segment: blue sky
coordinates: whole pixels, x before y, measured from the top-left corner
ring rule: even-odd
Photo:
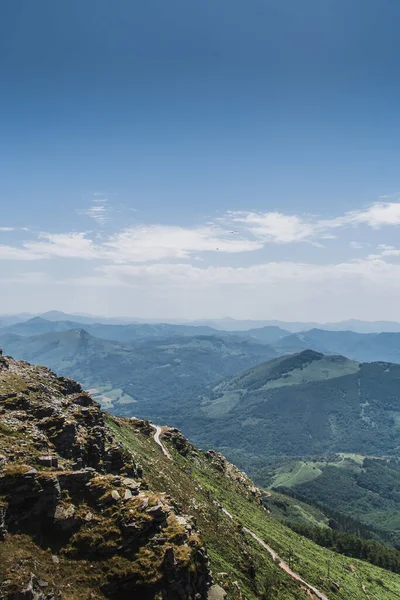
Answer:
[[[390,0],[284,0],[197,2],[190,0],[150,0],[146,2],[91,0],[70,2],[6,0],[0,6],[0,200],[0,313],[51,309],[158,318],[219,317],[336,320],[350,317],[399,319],[400,290],[399,242],[400,208],[399,131],[400,120],[399,35],[400,5]]]

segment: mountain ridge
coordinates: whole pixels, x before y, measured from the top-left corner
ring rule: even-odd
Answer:
[[[400,378],[400,365],[382,362],[359,363],[340,356],[324,355],[308,350],[293,355],[268,361],[221,382],[212,388],[200,398],[200,407],[209,433],[200,438],[189,428],[190,435],[194,435],[197,442],[219,445],[229,457],[231,449],[236,458],[239,449],[245,454],[251,449],[253,456],[259,458],[282,454],[295,456],[339,452],[357,452],[372,455],[377,451],[379,455],[394,454],[397,450],[396,433],[399,427],[396,414],[400,414],[400,396],[398,389]],[[270,375],[275,367],[278,373]]]
[[[254,600],[266,597],[278,600],[310,599],[331,600],[334,585],[321,566],[321,560],[329,560],[335,583],[334,598],[347,600],[349,592],[354,600],[364,600],[364,593],[374,594],[375,600],[384,600],[388,593],[400,593],[400,576],[356,559],[351,559],[358,578],[349,578],[339,555],[317,545],[270,518],[261,503],[260,492],[247,477],[217,452],[199,450],[174,428],[152,426],[148,421],[116,418],[101,412],[97,403],[75,382],[55,375],[47,369],[0,356],[0,593],[5,600],[27,599],[48,600],[56,594],[68,600],[124,600],[135,595],[144,600],[216,600]],[[289,547],[291,557],[298,555],[302,558],[294,569],[278,556],[285,556]],[[360,591],[360,580],[366,592]]]

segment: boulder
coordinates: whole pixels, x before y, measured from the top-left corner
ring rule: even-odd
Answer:
[[[45,456],[41,456],[37,459],[39,464],[43,466],[58,468],[58,457],[53,455],[49,455]]]

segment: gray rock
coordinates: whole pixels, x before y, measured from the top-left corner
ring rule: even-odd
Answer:
[[[55,525],[64,531],[69,531],[74,529],[80,525],[81,521],[76,515],[76,511],[75,506],[71,504],[70,506],[66,507],[59,505],[55,508],[54,519]]]
[[[124,493],[124,500],[126,501],[132,498],[133,497],[132,492],[130,489],[126,489]]]
[[[41,456],[37,459],[38,461],[42,466],[53,467],[57,468],[58,466],[58,456],[48,455],[46,456]]]
[[[207,600],[224,600],[227,596],[226,592],[225,591],[222,587],[217,584],[215,584],[209,589]]]
[[[158,505],[151,507],[146,510],[146,513],[150,515],[156,521],[164,519],[167,513],[164,509],[162,504],[158,504]]]
[[[76,511],[75,507],[71,504],[70,506],[66,507],[64,507],[60,505],[57,506],[55,511],[54,518],[57,521],[64,521],[70,519],[74,517],[76,513]]]

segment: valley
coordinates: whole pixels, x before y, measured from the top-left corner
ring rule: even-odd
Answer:
[[[400,419],[400,364],[379,361],[369,363],[333,353],[338,347],[365,341],[369,353],[374,353],[381,334],[314,330],[301,334],[294,334],[275,325],[253,330],[220,331],[204,326],[199,327],[188,325],[103,324],[48,320],[39,317],[0,329],[0,346],[18,358],[44,364],[62,375],[77,379],[109,413],[117,417],[136,417],[178,428],[203,450],[215,448],[253,477],[258,485],[304,502],[308,514],[311,505],[329,513],[347,516],[360,523],[360,527],[375,528],[374,539],[396,547],[400,540],[400,514],[397,507],[400,484],[398,430]],[[311,348],[281,355],[288,350],[295,350],[294,341],[320,348],[326,344],[330,347],[327,353]]]

